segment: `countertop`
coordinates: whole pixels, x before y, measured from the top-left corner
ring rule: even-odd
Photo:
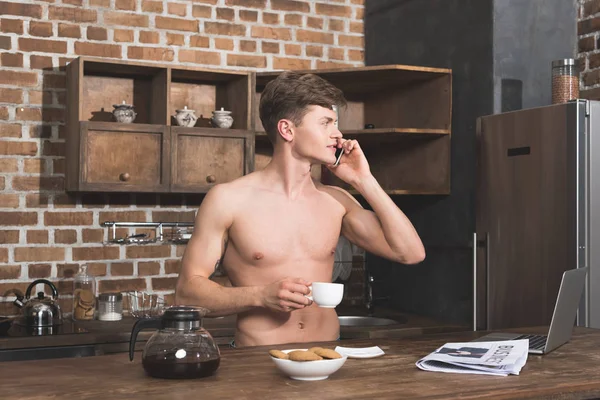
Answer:
[[[96,345],[102,349],[98,352],[102,354],[127,351],[131,332],[135,319],[130,317],[125,317],[120,321],[93,321],[77,322],[80,326],[86,329],[89,333],[30,337],[0,337],[0,350],[45,347]],[[377,316],[399,320],[404,323],[393,325],[373,327],[362,326],[358,327],[341,326],[340,333],[342,339],[349,339],[391,337],[407,337],[430,333],[465,331],[468,327],[436,321],[430,318],[415,316],[387,309],[381,308]],[[217,318],[204,318],[202,322],[203,326],[213,337],[218,345],[225,346],[234,338],[236,315]],[[365,315],[363,310],[352,308],[342,308],[338,311],[338,315]],[[137,349],[152,335],[153,330],[145,330],[139,333]]]
[[[363,339],[349,340],[343,345],[361,347],[377,345],[385,351],[385,356],[372,359],[348,359],[345,365],[326,380],[309,382],[291,380],[277,371],[267,352],[270,347],[250,347],[242,349],[221,349],[221,366],[214,376],[193,380],[165,380],[146,377],[141,365],[141,353],[136,353],[134,362],[130,362],[126,354],[117,354],[93,357],[13,362],[1,365],[0,383],[3,398],[18,398],[24,400],[59,398],[90,399],[188,399],[192,398],[215,399],[299,399],[316,398],[339,399],[378,399],[423,398],[431,399],[466,398],[588,398],[600,396],[600,330],[577,328],[571,341],[545,356],[530,356],[519,376],[500,377],[469,374],[451,374],[421,371],[415,365],[416,361],[449,341],[468,341],[484,333],[480,332],[447,333],[404,339]],[[333,347],[340,342],[323,342],[300,345],[304,347],[315,345]],[[299,345],[277,346],[281,349],[300,347]],[[544,330],[530,330],[523,331],[539,332]]]

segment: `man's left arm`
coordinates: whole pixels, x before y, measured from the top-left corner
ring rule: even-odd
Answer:
[[[328,167],[333,173],[353,186],[365,199],[372,206],[373,211],[366,210],[349,194],[343,189],[330,187],[333,191],[334,196],[338,198],[346,208],[346,214],[343,220],[342,233],[348,240],[367,251],[391,260],[406,264],[417,264],[425,259],[425,251],[422,242],[412,223],[390,198],[370,172],[365,156],[355,140],[343,142],[348,153],[345,162],[336,167]]]

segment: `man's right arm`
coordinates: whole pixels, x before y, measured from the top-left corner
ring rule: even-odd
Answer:
[[[229,228],[232,224],[236,207],[234,203],[236,196],[231,194],[226,184],[213,187],[206,195],[197,214],[191,239],[188,243],[183,257],[176,290],[176,303],[182,305],[200,306],[209,310],[208,316],[214,317],[240,313],[255,307],[263,307],[278,311],[289,312],[295,309],[303,308],[311,303],[304,295],[309,293],[308,287],[310,283],[298,278],[286,278],[273,283],[265,282],[265,286],[225,287],[208,279],[223,253]]]

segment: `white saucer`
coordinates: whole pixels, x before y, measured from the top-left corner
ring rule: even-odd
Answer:
[[[339,353],[343,356],[347,356],[349,358],[355,358],[362,359],[373,358],[381,356],[385,354],[382,349],[377,346],[370,347],[364,348],[355,348],[336,346],[335,351]]]

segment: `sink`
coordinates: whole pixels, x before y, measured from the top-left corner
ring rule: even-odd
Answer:
[[[339,321],[341,326],[356,326],[360,327],[369,326],[385,326],[390,325],[401,324],[402,322],[391,319],[375,317],[361,316],[338,316]]]

